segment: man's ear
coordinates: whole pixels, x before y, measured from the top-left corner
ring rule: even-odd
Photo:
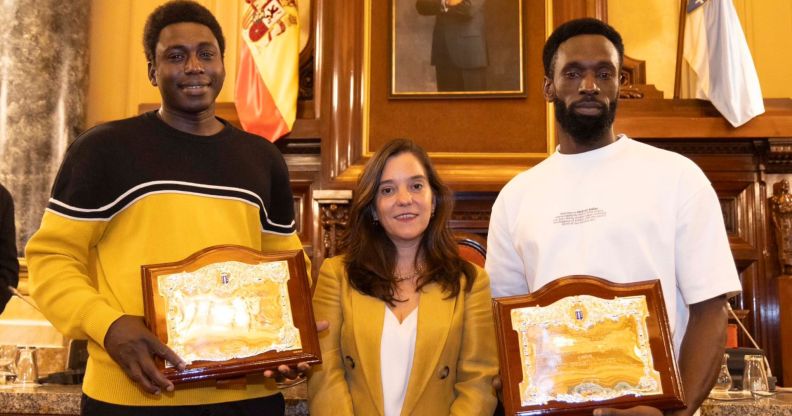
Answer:
[[[148,61],[147,63],[147,67],[148,77],[150,81],[151,84],[156,87],[158,86],[156,79],[156,71],[154,65],[152,61]]]
[[[544,96],[546,101],[551,102],[556,98],[555,87],[554,89],[553,80],[545,76],[543,83],[543,90]]]

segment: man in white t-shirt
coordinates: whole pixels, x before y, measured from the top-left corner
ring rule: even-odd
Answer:
[[[708,394],[714,382],[724,348],[727,318],[726,297],[742,290],[730,250],[717,196],[701,169],[685,157],[614,134],[613,123],[619,91],[619,77],[624,50],[620,35],[611,26],[594,19],[581,19],[561,24],[547,40],[543,53],[545,73],[544,96],[554,104],[559,145],[555,153],[531,169],[516,176],[502,190],[493,207],[489,231],[486,270],[490,274],[493,297],[529,293],[558,278],[571,275],[593,275],[618,283],[660,279],[663,291],[688,408],[674,413],[678,415],[693,414]],[[660,415],[660,410],[642,406],[624,410],[597,409],[594,415]]]

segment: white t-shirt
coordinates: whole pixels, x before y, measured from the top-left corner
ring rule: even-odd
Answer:
[[[417,331],[417,307],[410,312],[406,318],[400,323],[394,313],[386,306],[381,342],[381,358],[380,356],[384,412],[384,416],[399,416],[401,412],[406,392],[413,361]]]
[[[677,356],[689,317],[688,306],[723,294],[739,292],[741,287],[729,246],[718,199],[711,185],[699,167],[683,156],[632,140],[622,134],[616,142],[601,148],[578,154],[555,153],[531,169],[516,176],[502,190],[493,206],[488,237],[486,266],[494,297],[523,294],[533,291],[560,277],[579,274],[597,276],[619,284],[660,278]]]

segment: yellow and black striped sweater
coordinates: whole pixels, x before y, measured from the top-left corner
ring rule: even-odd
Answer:
[[[195,136],[173,129],[151,113],[98,126],[80,136],[69,149],[55,181],[50,201],[43,217],[41,227],[30,240],[26,249],[33,298],[53,325],[71,338],[88,338],[90,357],[82,391],[96,400],[125,405],[176,405],[218,403],[266,396],[276,392],[274,383],[261,377],[250,377],[245,390],[221,390],[210,384],[188,384],[160,396],[149,395],[138,389],[103,349],[103,340],[110,325],[123,314],[143,316],[141,265],[178,261],[205,247],[223,244],[237,244],[261,250],[282,250],[302,248],[295,232],[293,202],[286,164],[274,144],[228,125],[214,136]]]

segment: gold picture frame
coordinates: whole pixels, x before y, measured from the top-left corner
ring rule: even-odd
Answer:
[[[525,96],[525,53],[523,29],[523,1],[466,0],[455,6],[443,7],[441,0],[390,0],[390,98],[488,98]]]

